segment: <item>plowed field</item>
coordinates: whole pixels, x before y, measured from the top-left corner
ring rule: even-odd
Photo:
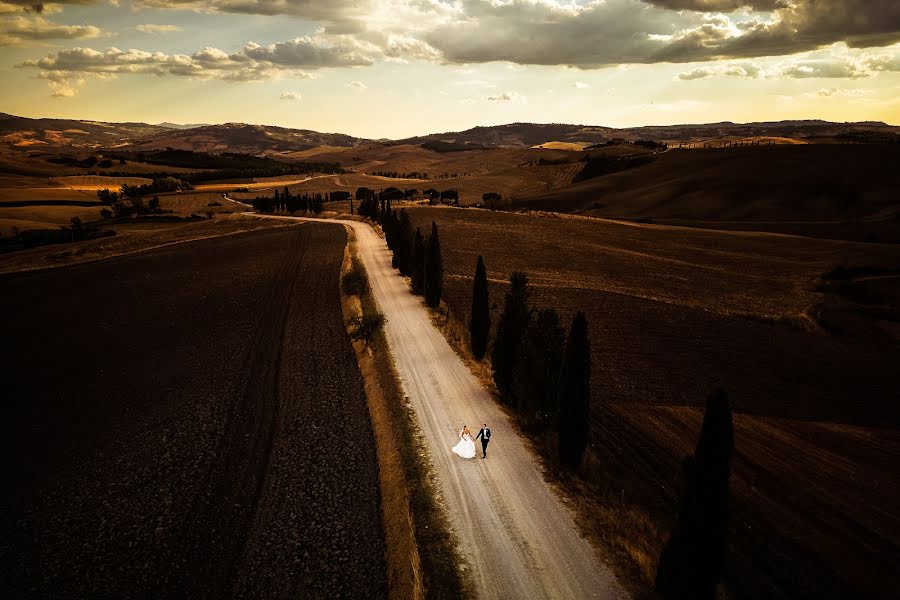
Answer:
[[[3,382],[3,505],[0,514],[0,586],[8,597],[386,597],[386,579],[376,458],[362,381],[342,319],[337,280],[346,238],[341,226],[301,225],[181,244],[149,252],[50,271],[0,277],[0,304],[5,315]]]

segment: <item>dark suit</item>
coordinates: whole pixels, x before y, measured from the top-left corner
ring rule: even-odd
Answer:
[[[483,452],[483,458],[486,458],[486,451],[491,435],[491,430],[488,428],[481,428],[475,439],[476,440],[481,439],[482,446]]]

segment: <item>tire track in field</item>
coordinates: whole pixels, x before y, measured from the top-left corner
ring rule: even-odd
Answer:
[[[212,597],[224,597],[230,594],[264,483],[273,443],[279,409],[279,375],[282,358],[283,339],[294,287],[309,243],[309,229],[301,228],[292,235],[276,278],[269,290],[259,322],[254,342],[244,355],[240,372],[248,375],[242,390],[228,407],[222,434],[207,476],[205,495],[196,497],[194,514],[198,515],[187,532],[181,548],[195,548],[189,561],[193,566],[183,573],[182,588],[194,594]]]

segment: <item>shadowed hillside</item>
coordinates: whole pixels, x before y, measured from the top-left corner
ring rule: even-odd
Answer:
[[[900,144],[832,145],[834,144],[695,150],[671,150],[638,167],[585,180],[569,187],[518,200],[515,207],[667,223],[718,228],[759,230],[867,241],[897,242],[900,231],[900,199],[897,195],[900,179],[894,165],[900,164]]]

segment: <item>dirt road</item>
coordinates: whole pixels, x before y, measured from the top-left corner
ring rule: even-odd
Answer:
[[[411,400],[430,450],[444,502],[480,598],[626,598],[627,594],[587,541],[579,536],[570,512],[543,480],[540,466],[512,424],[432,324],[420,298],[411,294],[406,283],[391,266],[390,254],[383,240],[366,223],[346,222],[355,230],[359,252],[368,272],[375,299],[387,318],[386,333],[405,392]],[[463,460],[450,451],[464,423],[475,433],[486,422],[493,433],[486,460],[478,459]],[[405,434],[398,432],[398,440],[403,440]]]

